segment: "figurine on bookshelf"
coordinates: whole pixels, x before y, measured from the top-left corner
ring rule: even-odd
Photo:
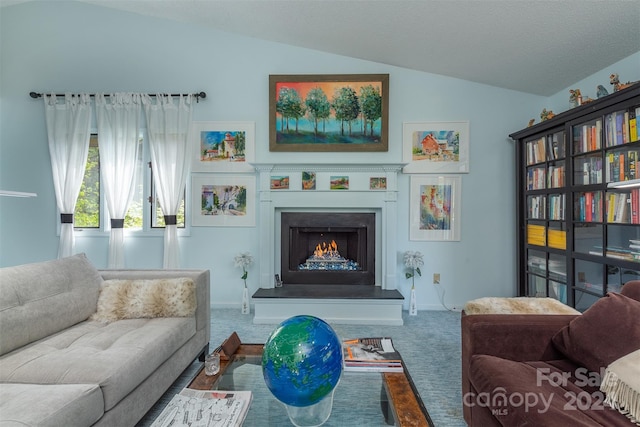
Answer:
[[[582,97],[580,89],[570,89],[569,91],[570,95],[569,100],[571,107],[574,108],[582,104]]]
[[[614,92],[624,89],[631,86],[636,83],[638,83],[638,81],[634,82],[629,81],[625,83],[620,83],[618,74],[616,73],[615,73],[610,75],[610,84],[612,84],[614,88]]]
[[[599,99],[605,96],[609,95],[609,94],[606,88],[602,85],[598,85],[597,88],[597,98]]]
[[[552,110],[547,110],[545,107],[540,114],[541,121],[552,119],[555,115]]]
[[[530,119],[528,123],[528,127],[534,126],[533,125],[535,122],[535,118],[531,119]]]

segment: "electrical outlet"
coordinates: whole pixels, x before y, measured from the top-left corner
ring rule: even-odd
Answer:
[[[433,276],[433,284],[439,284],[440,282],[440,273],[434,273]]]

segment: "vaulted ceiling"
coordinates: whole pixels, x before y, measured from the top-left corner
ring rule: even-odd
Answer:
[[[82,2],[190,24],[204,26],[231,33],[442,75],[538,95],[549,96],[588,76],[640,51],[640,0],[527,0],[181,0],[77,0]],[[5,5],[29,0],[0,0],[0,5]],[[637,76],[620,76],[621,80],[637,79]]]

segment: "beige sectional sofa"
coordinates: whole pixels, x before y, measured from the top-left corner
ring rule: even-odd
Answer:
[[[134,426],[193,361],[207,352],[210,334],[210,274],[208,270],[98,270],[81,254],[63,259],[0,269],[0,426]],[[154,298],[167,306],[160,310],[153,308],[150,315],[141,304],[146,300],[140,295],[149,285],[161,290]],[[105,300],[108,288],[122,306],[110,307],[114,300]],[[173,294],[178,287],[183,292],[177,296]],[[185,312],[172,311],[176,305]]]

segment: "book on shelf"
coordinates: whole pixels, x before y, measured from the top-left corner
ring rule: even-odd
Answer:
[[[370,338],[359,338],[344,340],[342,344],[343,346],[344,371],[363,372],[403,372],[402,360],[399,353],[395,350],[391,338],[387,337],[372,337]]]
[[[153,423],[150,427],[187,427],[206,427],[211,425],[235,427],[243,424],[252,401],[253,397],[252,391],[199,390],[184,388],[180,393],[176,394]]]

